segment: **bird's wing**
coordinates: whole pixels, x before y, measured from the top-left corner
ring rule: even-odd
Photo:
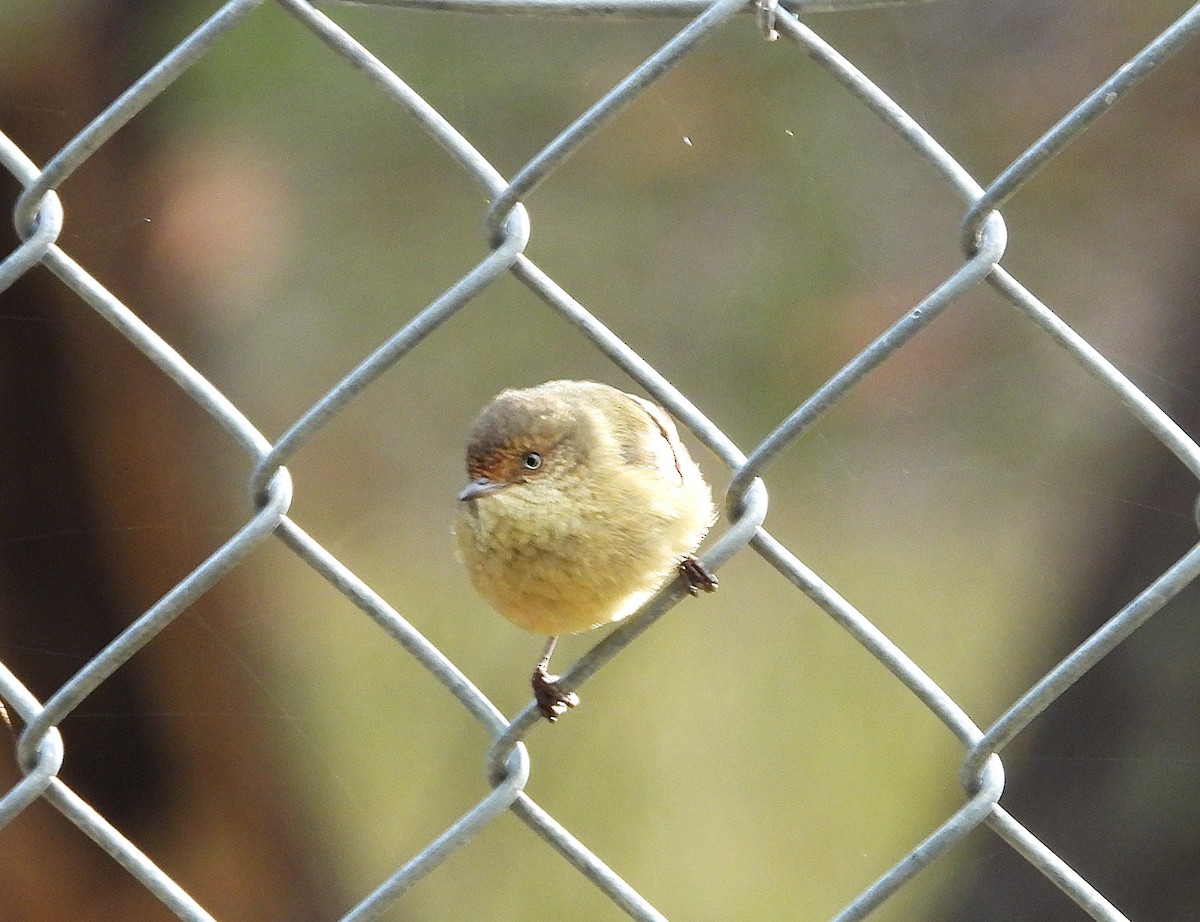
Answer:
[[[680,439],[677,428],[665,411],[654,403],[634,395],[625,395],[653,420],[656,430],[645,431],[635,444],[627,446],[626,457],[632,463],[649,464],[658,468],[666,475],[672,475],[683,481],[685,464],[690,463],[690,456]]]

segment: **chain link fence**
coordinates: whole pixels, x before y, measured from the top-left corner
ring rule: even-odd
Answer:
[[[0,831],[39,799],[50,803],[183,920],[211,920],[210,912],[59,777],[65,746],[57,727],[102,684],[260,545],[276,538],[358,607],[438,681],[494,739],[485,759],[492,790],[342,917],[346,920],[375,919],[485,827],[510,810],[627,915],[649,921],[665,916],[525,793],[531,759],[523,741],[540,720],[532,703],[508,720],[445,655],[288,514],[294,486],[287,466],[350,402],[421,345],[467,303],[508,274],[573,325],[616,366],[634,378],[727,466],[732,479],[725,497],[726,514],[703,558],[716,571],[736,554],[757,554],[835,620],[941,721],[962,746],[963,805],[837,915],[838,922],[865,918],[978,827],[986,826],[1067,894],[1090,918],[1112,922],[1127,918],[1087,881],[1087,868],[1071,867],[1000,804],[1005,782],[1002,753],[1043,710],[1191,582],[1200,570],[1200,544],[1190,550],[986,727],[980,727],[912,659],[769,532],[767,477],[773,462],[879,367],[973,288],[991,285],[1070,362],[1078,363],[1199,479],[1200,449],[1160,408],[1003,267],[1007,231],[1000,211],[1034,175],[1200,31],[1200,4],[1186,12],[983,187],[923,128],[800,18],[806,13],[883,6],[880,0],[762,1],[754,8],[738,0],[395,0],[377,4],[464,12],[568,16],[695,16],[685,26],[507,179],[456,127],[343,28],[303,0],[276,1],[318,41],[429,134],[490,203],[481,215],[492,246],[482,260],[368,356],[273,442],[205,376],[58,244],[64,216],[57,189],[131,119],[249,17],[264,0],[237,0],[223,5],[40,168],[21,151],[19,140],[0,135],[0,160],[25,188],[12,212],[23,243],[0,263],[0,290],[43,266],[127,338],[221,426],[255,463],[249,487],[256,503],[241,528],[43,703],[0,661],[0,698],[20,721],[17,757],[24,777],[0,798]],[[753,17],[765,41],[781,40],[817,62],[861,105],[889,127],[962,202],[962,261],[953,273],[795,409],[761,442],[745,452],[664,377],[524,253],[532,225],[523,201],[622,110],[704,42],[717,38],[738,17]],[[684,588],[674,583],[585,654],[563,677],[566,688],[579,688],[684,596]]]

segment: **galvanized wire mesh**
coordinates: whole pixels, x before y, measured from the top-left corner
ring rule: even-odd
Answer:
[[[382,628],[434,677],[494,739],[486,759],[492,790],[342,918],[355,921],[377,917],[495,818],[511,810],[628,915],[640,919],[662,919],[662,914],[524,792],[531,760],[522,740],[540,718],[532,704],[510,721],[442,653],[288,515],[293,485],[286,466],[352,400],[438,330],[439,326],[500,277],[509,273],[581,331],[610,361],[634,378],[727,465],[733,479],[725,497],[726,521],[703,558],[715,570],[738,553],[757,553],[855,638],[937,717],[962,745],[962,806],[836,916],[840,922],[864,918],[976,828],[986,825],[1073,899],[1091,918],[1113,922],[1126,918],[1074,868],[1060,858],[999,804],[1005,781],[1001,753],[1047,706],[1183,589],[1200,571],[1200,545],[1196,545],[1016,701],[991,726],[982,729],[914,661],[768,531],[766,475],[773,461],[861,382],[973,287],[990,284],[1033,326],[1103,385],[1141,424],[1200,479],[1200,449],[1162,410],[1001,266],[1007,231],[999,211],[1036,173],[1200,30],[1200,4],[1190,9],[1023,153],[984,189],[924,129],[798,17],[806,12],[882,5],[871,0],[746,4],[745,0],[604,0],[388,0],[385,5],[542,15],[695,15],[694,19],[507,179],[445,118],[345,30],[303,0],[277,2],[347,66],[360,73],[434,139],[492,203],[481,217],[490,235],[490,253],[360,363],[273,443],[195,367],[58,245],[63,212],[56,189],[104,143],[227,35],[235,31],[263,0],[234,0],[220,8],[40,168],[12,140],[0,134],[0,160],[25,188],[13,211],[22,244],[0,263],[0,290],[42,265],[118,330],[215,420],[256,463],[250,486],[257,503],[240,529],[44,702],[36,700],[13,672],[0,662],[0,698],[25,724],[16,750],[24,778],[0,799],[0,830],[40,798],[58,809],[183,920],[211,920],[206,909],[57,776],[65,755],[58,727],[99,686],[259,545],[275,536]],[[746,453],[666,379],[524,254],[531,223],[522,201],[622,109],[739,14],[753,14],[765,40],[785,38],[814,60],[902,139],[963,202],[962,265]],[[630,644],[685,593],[674,583],[593,648],[563,677],[566,687],[576,689]]]

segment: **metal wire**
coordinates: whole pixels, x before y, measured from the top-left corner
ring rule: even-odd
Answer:
[[[1009,300],[1020,315],[1087,371],[1154,436],[1200,478],[1200,448],[1163,411],[1000,265],[1008,238],[999,209],[1044,165],[1200,31],[1200,4],[1185,13],[983,188],[916,122],[796,14],[899,4],[902,0],[836,0],[759,4],[728,0],[377,0],[374,5],[519,15],[696,17],[507,179],[438,112],[345,30],[303,0],[277,0],[278,4],[417,123],[488,196],[492,206],[481,216],[492,244],[474,267],[334,385],[273,444],[199,371],[58,246],[63,211],[56,189],[137,113],[241,23],[263,0],[233,0],[219,9],[39,169],[10,139],[0,134],[0,161],[25,187],[12,212],[23,242],[0,263],[0,291],[42,264],[131,342],[229,433],[254,464],[249,486],[254,502],[243,526],[42,704],[0,662],[0,699],[25,722],[16,751],[24,778],[0,797],[0,830],[41,798],[62,812],[182,920],[211,920],[209,913],[57,776],[64,757],[58,725],[98,687],[262,542],[274,536],[375,622],[453,695],[493,739],[485,758],[491,791],[344,916],[345,920],[375,919],[496,817],[511,811],[633,919],[660,920],[664,916],[525,793],[531,762],[522,740],[539,719],[532,703],[509,722],[464,674],[354,573],[288,516],[293,487],[285,465],[355,398],[496,280],[509,273],[583,333],[611,361],[634,378],[728,466],[732,479],[726,497],[727,522],[704,558],[714,570],[739,553],[756,552],[835,620],[927,707],[963,746],[964,804],[835,917],[840,922],[863,919],[975,829],[986,824],[1097,921],[1126,919],[1106,898],[999,805],[1005,784],[1001,754],[1038,714],[1200,574],[1199,543],[1012,704],[991,726],[983,730],[910,657],[765,529],[769,504],[764,479],[771,464],[868,376],[948,311],[965,293],[987,283]],[[625,106],[740,13],[755,13],[765,37],[782,36],[796,45],[903,140],[964,202],[962,265],[820,388],[746,454],[674,386],[524,254],[531,223],[521,201]],[[668,586],[579,660],[562,679],[568,689],[579,687],[614,658],[685,594],[679,583]]]
[[[355,5],[487,14],[576,17],[581,16],[626,17],[674,17],[699,15],[713,5],[701,0],[592,0],[350,0]],[[784,0],[777,7],[798,14],[833,12],[920,5],[934,0]],[[754,12],[753,5],[745,5],[738,12]]]

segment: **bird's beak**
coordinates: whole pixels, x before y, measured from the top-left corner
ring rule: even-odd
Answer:
[[[458,497],[460,501],[472,500],[501,491],[510,485],[507,481],[497,481],[484,477],[480,477],[470,482],[460,493]]]

